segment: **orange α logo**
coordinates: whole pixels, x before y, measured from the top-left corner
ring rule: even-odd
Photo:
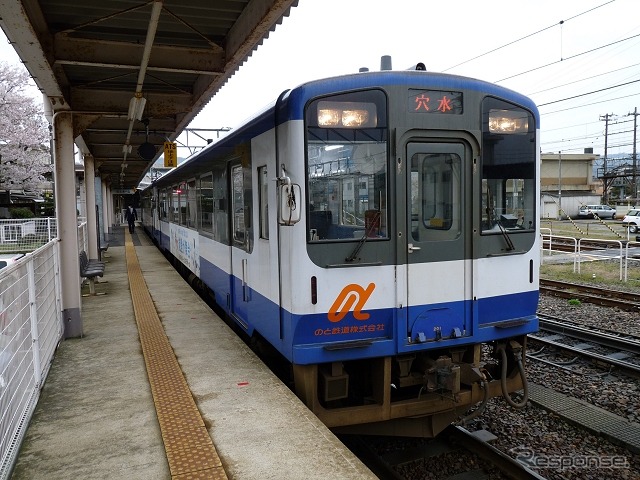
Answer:
[[[358,320],[366,320],[371,316],[367,313],[362,313],[362,309],[375,288],[375,283],[370,283],[366,289],[357,284],[350,284],[344,287],[329,310],[327,317],[332,322],[338,322],[343,319],[353,307],[353,317]]]

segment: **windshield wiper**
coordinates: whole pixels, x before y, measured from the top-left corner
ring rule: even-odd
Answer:
[[[368,229],[366,229],[363,235],[359,240],[351,254],[345,258],[345,262],[353,262],[356,258],[365,243],[370,235],[373,231],[377,224],[380,218],[381,213],[379,210],[373,217],[370,224]]]
[[[487,205],[486,209],[487,217],[490,221],[494,217],[495,213],[495,209],[492,201],[491,190],[489,186],[487,186]],[[496,222],[502,235],[507,243],[507,251],[516,250],[510,237],[498,218],[496,218]]]
[[[510,237],[505,228],[504,228],[499,220],[497,220],[497,224],[507,244],[507,251],[511,251],[516,249]]]

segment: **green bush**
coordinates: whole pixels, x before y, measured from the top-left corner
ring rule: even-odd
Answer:
[[[577,306],[581,305],[581,301],[577,299],[571,299],[568,301],[569,305],[576,306]]]
[[[19,208],[14,208],[9,210],[11,217],[12,218],[16,219],[27,218],[32,218],[35,216],[33,212],[28,208],[21,207]]]

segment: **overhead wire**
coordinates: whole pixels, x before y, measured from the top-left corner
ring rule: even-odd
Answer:
[[[561,21],[509,42],[443,70],[445,72],[495,52],[558,26],[562,27],[564,23],[610,4],[616,0],[611,0]],[[604,49],[640,37],[640,33],[602,45],[546,64],[494,81],[497,83],[540,70],[562,62],[572,60]],[[640,82],[639,78],[622,83],[543,103],[538,104],[538,108],[588,96],[626,86]],[[535,93],[541,93],[613,73],[640,65],[635,64],[630,66],[620,68],[588,77],[561,85],[541,90]],[[570,107],[540,114],[548,115],[565,111],[636,96],[639,92],[614,98],[609,98],[605,100]],[[603,134],[586,135],[554,142],[545,142],[545,145],[553,145],[554,143],[587,140],[591,138],[597,138]],[[627,132],[610,132],[613,135]],[[610,145],[614,149],[617,145]]]
[[[581,56],[618,44],[635,38],[640,37],[640,33],[623,39],[582,52],[553,62],[543,65],[503,78],[499,80],[494,81],[494,83],[498,83],[510,79],[545,68],[568,60],[574,59]]]
[[[541,90],[534,92],[527,93],[529,97],[530,96],[556,89],[568,86],[585,81],[590,80],[607,75],[638,66],[640,66],[640,62],[635,64],[631,65],[612,70],[588,77],[581,78],[581,79],[570,82],[564,84],[558,85]]]
[[[602,7],[614,2],[616,0],[610,0],[610,1],[590,9],[578,14],[571,17],[566,20],[562,20],[549,26],[537,31],[493,49],[480,55],[474,57],[459,63],[455,65],[442,71],[444,72],[448,71],[472,61],[490,54],[526,39],[541,33],[552,28],[565,23],[571,20],[586,14]]]
[[[631,84],[640,82],[640,79],[631,81],[620,84],[607,87],[589,92],[584,93],[577,95],[556,100],[549,102],[538,104],[538,107],[540,107],[557,103],[581,97],[590,95],[604,91],[625,86]]]

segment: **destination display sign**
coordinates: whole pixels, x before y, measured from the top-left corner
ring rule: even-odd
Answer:
[[[409,95],[407,103],[408,112],[430,114],[463,114],[462,92],[432,90],[423,90],[411,89]]]

